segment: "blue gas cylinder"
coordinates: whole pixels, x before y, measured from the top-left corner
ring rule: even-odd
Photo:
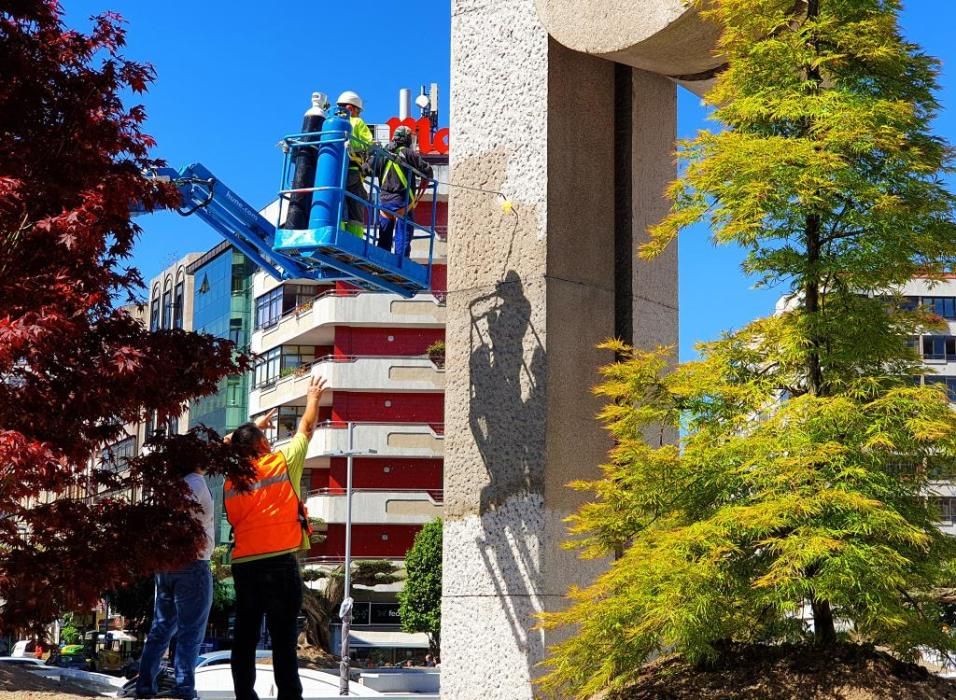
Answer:
[[[347,173],[347,147],[351,132],[351,125],[347,115],[336,114],[324,121],[320,135],[315,183],[317,190],[314,195],[309,222],[309,228],[315,230],[316,236],[321,237],[323,233],[327,235],[339,229],[340,215],[344,202],[343,190]]]

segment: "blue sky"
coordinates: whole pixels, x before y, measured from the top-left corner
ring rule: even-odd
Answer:
[[[117,11],[128,20],[128,57],[153,63],[159,78],[143,100],[149,116],[146,130],[160,142],[157,153],[175,167],[198,160],[255,206],[268,204],[277,188],[280,156],[275,144],[283,134],[297,131],[311,92],[318,89],[333,96],[348,88],[363,94],[369,123],[395,115],[398,89],[435,81],[441,86],[442,126],[448,115],[450,3],[433,0],[375,1],[363,4],[277,1],[264,6],[260,0],[194,3],[129,0],[63,0],[68,24],[86,29],[89,15],[108,9]],[[711,245],[706,229],[684,231],[680,240],[680,325],[682,358],[693,357],[693,345],[769,312],[782,289],[758,289],[740,272],[741,251]],[[902,19],[906,36],[943,61],[941,101],[943,106],[936,132],[956,142],[956,46],[950,31],[956,23],[956,3],[946,0],[908,0]],[[133,260],[147,279],[187,252],[207,250],[220,239],[200,221],[166,213],[140,219],[144,231]],[[698,98],[683,90],[679,96],[679,134],[686,137],[707,126]]]

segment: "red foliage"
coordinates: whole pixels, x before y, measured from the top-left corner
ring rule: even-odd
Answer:
[[[140,130],[146,114],[141,106],[126,109],[117,94],[128,88],[141,93],[154,76],[150,66],[127,61],[118,53],[125,43],[121,18],[109,13],[96,18],[90,35],[65,29],[55,0],[14,0],[0,8],[0,242],[0,628],[43,624],[67,609],[89,608],[105,591],[195,555],[200,537],[179,477],[183,465],[203,464],[213,473],[242,473],[242,469],[216,436],[205,433],[156,440],[151,453],[120,474],[97,463],[101,448],[125,436],[124,424],[142,421],[155,410],[161,418],[176,415],[190,398],[215,392],[220,378],[248,367],[227,341],[182,331],[149,332],[118,306],[136,299],[142,285],[138,271],[124,266],[140,230],[130,219],[130,205],[139,201],[149,210],[178,204],[175,189],[151,186],[139,173],[160,163],[148,155],[154,141]]]

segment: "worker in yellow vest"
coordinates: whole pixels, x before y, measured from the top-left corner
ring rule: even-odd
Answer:
[[[226,438],[241,456],[253,462],[256,477],[245,489],[227,480],[224,487],[226,513],[233,531],[232,568],[236,598],[235,636],[231,657],[231,666],[236,700],[259,700],[255,692],[255,652],[264,616],[272,640],[274,675],[279,697],[283,700],[302,700],[302,690],[297,661],[297,619],[302,603],[302,587],[297,553],[310,547],[308,518],[301,499],[300,486],[306,454],[319,414],[319,404],[325,385],[322,379],[313,378],[308,389],[307,403],[296,433],[288,444],[273,452],[263,430],[271,425],[274,411],[254,422],[243,425]]]
[[[363,168],[368,158],[374,139],[371,131],[360,115],[364,107],[363,99],[354,91],[344,91],[337,99],[338,108],[348,114],[351,127],[351,135],[348,151],[350,161],[346,187],[347,192],[364,201],[368,201],[368,193],[363,182]],[[346,197],[346,206],[348,221],[346,228],[355,235],[362,236],[365,228],[365,206],[352,197]]]

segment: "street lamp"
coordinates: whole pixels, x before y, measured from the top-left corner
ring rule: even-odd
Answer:
[[[351,595],[351,551],[353,459],[357,455],[374,455],[378,452],[372,449],[356,452],[354,448],[354,422],[349,422],[347,427],[348,433],[347,448],[345,452],[336,452],[334,456],[347,456],[346,509],[345,554],[344,571],[344,596],[339,613],[342,621],[340,649],[340,677],[339,696],[349,696],[349,673],[350,669],[349,646],[349,633],[351,624],[353,603]]]

